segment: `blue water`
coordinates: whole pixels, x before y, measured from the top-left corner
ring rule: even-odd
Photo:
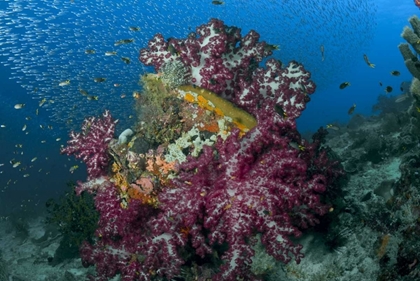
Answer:
[[[376,25],[374,31],[374,36],[357,56],[351,64],[346,66],[345,70],[334,76],[334,82],[321,88],[317,91],[308,107],[304,112],[299,123],[301,129],[313,129],[320,126],[325,126],[326,123],[334,121],[339,122],[346,122],[352,117],[347,114],[348,109],[355,103],[357,107],[356,113],[367,115],[372,114],[372,107],[377,101],[377,96],[386,94],[384,90],[386,86],[390,86],[394,89],[389,95],[398,95],[401,93],[400,88],[401,81],[411,81],[412,77],[405,66],[400,53],[397,47],[400,43],[405,42],[400,36],[404,26],[409,26],[408,17],[418,13],[418,8],[410,1],[404,1],[404,3],[397,3],[394,1],[376,1],[377,7],[377,12],[375,18]],[[370,61],[376,65],[375,68],[369,68],[362,58],[364,53],[368,55]],[[343,90],[339,90],[339,84],[346,81],[350,82],[351,86]],[[402,74],[396,78],[389,73],[394,70],[397,70]],[[381,88],[379,81],[384,85]]]
[[[86,1],[9,1],[0,2],[0,123],[7,126],[0,129],[0,169],[0,217],[19,211],[32,213],[40,210],[46,199],[62,194],[68,181],[86,178],[83,165],[58,153],[60,146],[65,144],[69,130],[77,129],[85,116],[100,114],[107,107],[120,121],[117,134],[134,123],[131,92],[140,89],[138,76],[148,70],[137,59],[139,49],[147,46],[148,40],[159,31],[166,37],[184,37],[196,27],[213,17],[223,19],[226,24],[241,27],[243,35],[252,28],[261,34],[261,40],[280,45],[280,50],[273,53],[275,57],[285,62],[293,59],[303,63],[312,74],[318,89],[298,123],[300,131],[314,131],[319,127],[334,122],[345,124],[351,117],[346,113],[353,104],[357,104],[356,113],[370,115],[379,95],[385,94],[384,87],[391,86],[394,90],[390,95],[398,95],[401,82],[411,80],[397,47],[402,40],[400,34],[409,16],[419,12],[411,0],[400,3],[391,0],[301,1],[272,1],[227,0],[224,5],[216,6],[209,1],[168,1]],[[99,101],[88,101],[78,92],[79,88],[99,97]],[[134,44],[114,47],[115,41],[134,37]],[[369,68],[363,60],[363,54],[367,54],[375,69]],[[104,52],[117,50],[119,57],[104,57]],[[99,84],[92,81],[93,77],[107,77],[106,82]],[[59,88],[58,83],[67,79],[72,80],[69,86]],[[338,86],[346,80],[352,85],[341,91]],[[129,57],[132,64],[126,65],[120,60],[120,56]],[[140,26],[141,32],[131,32],[128,26]],[[72,175],[68,170],[75,164],[81,166]],[[325,47],[325,61],[321,60],[320,45]],[[13,109],[16,103],[27,104],[22,110]],[[18,168],[12,168],[11,160],[22,162]],[[85,55],[85,49],[94,49],[96,54]],[[394,69],[402,74],[397,77],[389,75]],[[44,97],[47,103],[39,108],[39,103]],[[113,87],[116,82],[122,87]],[[26,123],[27,130],[21,130]],[[121,98],[124,93],[128,98]]]

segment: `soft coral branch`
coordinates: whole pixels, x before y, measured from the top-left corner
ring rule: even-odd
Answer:
[[[109,159],[107,152],[108,144],[111,140],[114,134],[115,126],[118,121],[113,119],[109,111],[107,110],[103,113],[102,118],[91,117],[84,119],[82,126],[82,131],[78,133],[73,131],[69,134],[71,139],[67,141],[67,147],[61,149],[61,153],[69,155],[72,155],[86,163],[88,175],[88,179],[93,179],[105,174]]]

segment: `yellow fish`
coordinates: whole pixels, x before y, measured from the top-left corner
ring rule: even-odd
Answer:
[[[330,129],[338,131],[339,129],[340,128],[332,124],[328,124],[326,125],[327,129]]]
[[[73,165],[75,166],[70,167],[69,172],[72,173],[77,169],[80,167],[77,165]]]
[[[43,98],[39,103],[39,107],[42,107],[45,103],[46,101],[47,103],[47,99],[45,98]]]
[[[367,64],[369,67],[374,68],[375,68],[375,64],[370,63],[370,62],[366,54],[363,55],[364,60]]]

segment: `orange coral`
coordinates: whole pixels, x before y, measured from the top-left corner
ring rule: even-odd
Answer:
[[[154,192],[154,186],[151,179],[148,177],[141,177],[135,181],[135,183],[130,184],[130,188],[128,189],[127,194],[130,199],[143,201],[142,202],[143,204],[156,205],[157,205],[157,199],[156,192]]]
[[[218,133],[220,129],[218,124],[217,121],[211,121],[213,122],[206,123],[199,127],[200,130],[205,131],[211,132],[214,133]]]
[[[177,171],[176,167],[176,163],[175,161],[171,162],[167,162],[163,157],[161,153],[156,156],[155,157],[154,153],[149,153],[145,156],[148,158],[147,161],[147,165],[146,169],[154,175],[157,176],[162,184],[163,185],[167,184],[167,179],[170,174]]]
[[[215,114],[208,114],[208,112],[205,108],[198,107],[197,113],[197,117],[196,119],[198,123],[198,129],[201,131],[207,131],[213,133],[218,133],[220,130],[219,125],[217,120],[221,118],[220,117],[217,119]]]
[[[128,195],[130,199],[136,200],[140,200],[142,203],[147,204],[153,205],[157,202],[156,198],[153,197],[148,194],[145,194],[142,189],[138,186],[134,184],[132,184],[128,190],[127,195]]]

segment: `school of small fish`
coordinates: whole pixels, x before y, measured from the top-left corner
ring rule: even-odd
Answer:
[[[25,0],[2,0],[0,12],[0,62],[10,73],[10,79],[22,87],[30,97],[11,103],[10,108],[16,112],[16,119],[21,118],[19,132],[30,137],[32,131],[57,132],[59,126],[65,132],[71,129],[78,129],[85,116],[98,115],[107,107],[119,121],[122,127],[132,124],[134,111],[132,106],[133,100],[140,98],[139,76],[147,70],[138,62],[138,53],[157,32],[163,33],[167,30],[176,30],[171,36],[182,38],[210,18],[218,18],[236,25],[244,30],[254,29],[261,33],[261,39],[269,43],[266,48],[286,61],[292,59],[302,62],[307,69],[318,69],[322,63],[322,71],[314,71],[313,78],[320,86],[329,84],[333,76],[346,70],[365,45],[374,37],[375,25],[376,0],[288,1],[208,1],[206,5],[197,5],[195,0],[176,1],[170,0],[118,0],[118,10],[113,0],[73,1]],[[23,178],[33,179],[38,174],[47,175],[51,172],[41,168],[29,170],[47,159],[17,144],[14,158],[2,160],[0,174],[7,167],[20,172],[19,179],[8,179],[6,183],[0,182],[1,191]],[[51,139],[36,140],[45,147],[65,139],[64,135],[55,134]],[[315,34],[321,29],[330,36],[319,37]],[[8,131],[10,125],[1,121],[0,128]],[[78,168],[77,164],[66,169],[73,174]],[[26,100],[34,100],[37,107],[32,107]],[[398,71],[391,74],[397,77]],[[116,10],[125,12],[116,14]]]
[[[127,122],[125,108],[130,108],[131,99],[118,99],[122,94],[140,90],[137,77],[144,71],[137,58],[139,49],[145,46],[155,33],[175,28],[174,37],[183,37],[210,18],[216,18],[235,23],[244,30],[253,29],[264,33],[263,40],[270,43],[266,47],[278,53],[280,48],[283,60],[293,59],[301,62],[309,69],[315,69],[323,62],[323,71],[314,72],[314,78],[320,86],[328,84],[332,76],[346,69],[358,52],[373,36],[375,25],[376,0],[337,0],[325,1],[317,0],[306,3],[299,1],[282,1],[280,5],[275,1],[208,1],[208,5],[197,5],[194,0],[178,1],[175,5],[172,0],[151,1],[135,0],[123,0],[118,2],[118,10],[124,11],[123,16],[116,15],[115,4],[112,0],[75,1],[22,0],[4,0],[0,15],[0,62],[11,69],[11,79],[15,80],[43,105],[37,112],[39,116],[46,116],[72,130],[88,115],[99,114],[103,108],[109,108],[120,120],[120,124]],[[331,35],[320,38],[314,35],[320,29]],[[80,95],[79,88],[90,93],[84,98]],[[25,104],[17,104],[17,109],[22,109]],[[78,109],[74,111],[70,105],[74,105]],[[54,99],[54,105],[49,102]]]

